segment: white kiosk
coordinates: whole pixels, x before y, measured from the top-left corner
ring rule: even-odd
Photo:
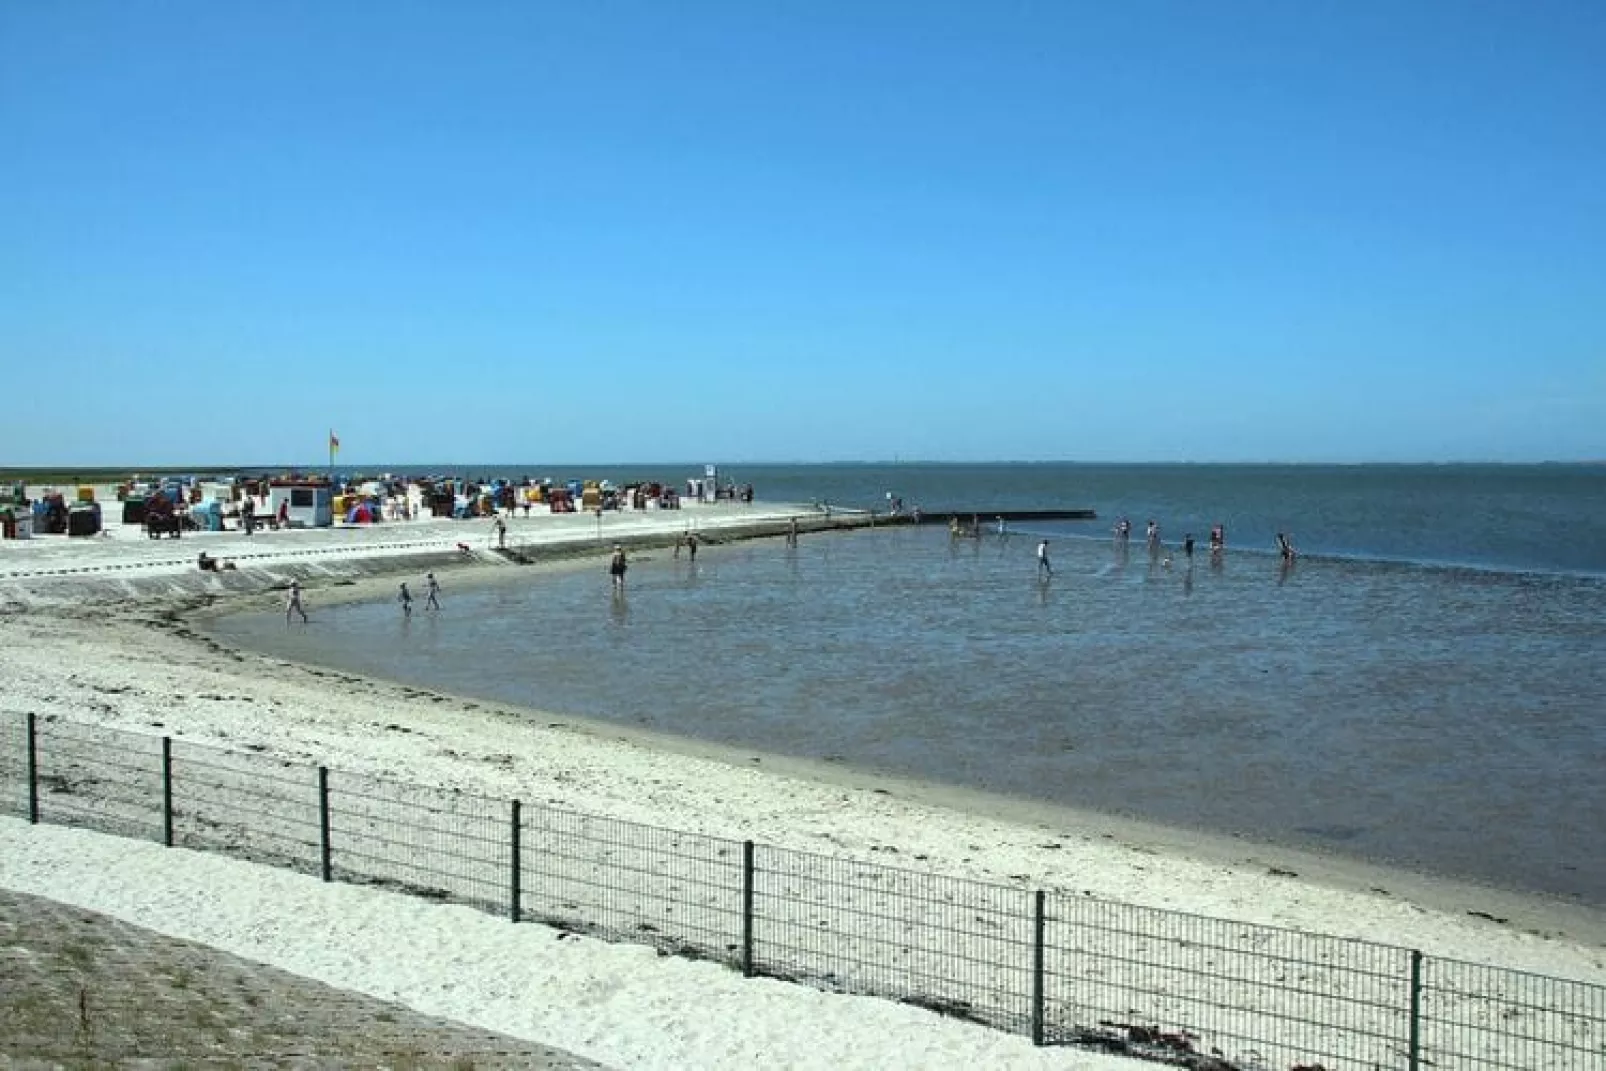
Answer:
[[[327,480],[270,480],[268,506],[271,516],[280,516],[281,506],[288,505],[285,514],[291,527],[330,527],[333,523],[331,485]]]

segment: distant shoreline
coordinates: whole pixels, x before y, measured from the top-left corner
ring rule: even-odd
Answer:
[[[794,461],[739,460],[720,463],[721,469],[829,467],[844,468],[984,467],[1060,465],[1084,467],[1181,468],[1606,468],[1606,459],[1489,460],[1485,459],[1348,461],[1342,460],[1114,460],[1046,459],[936,460],[901,459],[896,461],[858,460]],[[135,466],[51,464],[0,468],[0,482],[48,485],[78,482],[114,484],[139,476],[195,475],[230,475],[259,476],[293,472],[316,474],[332,471],[328,464],[308,463],[293,465],[272,464],[216,465],[199,464]],[[546,475],[620,470],[702,472],[703,461],[632,461],[420,463],[354,464],[340,461],[332,470],[348,474],[470,474],[482,471],[514,469]]]

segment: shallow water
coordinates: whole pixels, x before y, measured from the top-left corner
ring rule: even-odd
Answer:
[[[663,552],[633,565],[626,597],[612,598],[601,566],[571,575],[535,576],[514,570],[496,588],[446,593],[444,610],[403,620],[392,602],[321,608],[313,628],[289,627],[275,614],[221,618],[214,630],[240,645],[425,686],[674,733],[1323,850],[1606,906],[1606,793],[1599,775],[1606,752],[1606,583],[1587,577],[1394,564],[1342,558],[1303,560],[1288,571],[1272,556],[1239,550],[1163,565],[1138,546],[1122,554],[1097,522],[955,541],[936,525],[808,537],[794,550],[776,540],[706,547],[695,566]],[[1040,584],[1032,554],[1038,533],[1052,533],[1053,580]]]
[[[984,517],[994,511],[1086,508],[1097,510],[1105,533],[1116,516],[1127,514],[1140,534],[1151,517],[1174,545],[1189,531],[1202,541],[1212,524],[1224,523],[1232,546],[1271,549],[1275,531],[1290,531],[1304,553],[1407,562],[1585,575],[1606,579],[1606,464],[1377,464],[1367,465],[995,463],[905,464],[747,465],[722,468],[720,478],[752,483],[761,499],[774,502],[826,502],[854,508],[884,508],[888,492],[926,510],[975,510]],[[551,470],[537,466],[505,466],[473,471],[486,476],[608,477],[623,484],[638,479],[677,481],[703,472],[701,466],[650,463]]]

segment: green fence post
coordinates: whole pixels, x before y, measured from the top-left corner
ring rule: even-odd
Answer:
[[[1423,954],[1418,950],[1412,950],[1410,965],[1410,1008],[1408,1050],[1408,1071],[1420,1071],[1420,1038],[1422,975]]]
[[[36,715],[30,712],[26,716],[26,747],[29,802],[29,820],[31,824],[39,824],[39,807]]]
[[[754,842],[746,839],[743,843],[742,906],[742,974],[750,979],[754,974],[753,962],[754,870]]]
[[[324,883],[332,880],[330,818],[328,768],[322,766],[318,768],[318,785],[320,828],[321,876]]]
[[[514,923],[519,923],[521,915],[521,801],[515,798],[511,803],[510,842],[510,920]]]
[[[163,736],[162,741],[162,774],[164,846],[173,847],[174,835],[172,781],[172,742],[170,737]]]
[[[1045,1044],[1044,984],[1046,893],[1038,889],[1034,897],[1031,1028],[1033,1045],[1040,1046]]]

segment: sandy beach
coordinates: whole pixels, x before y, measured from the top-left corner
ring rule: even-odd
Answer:
[[[58,717],[498,797],[531,800],[590,814],[870,862],[896,861],[941,873],[1418,949],[1432,955],[1606,985],[1606,924],[1597,913],[1569,904],[1040,805],[596,725],[562,713],[514,709],[228,650],[206,638],[187,615],[283,604],[282,587],[298,578],[312,619],[330,600],[389,596],[398,581],[435,571],[449,590],[554,568],[595,568],[604,599],[603,548],[620,540],[636,555],[668,553],[675,534],[694,525],[716,555],[721,539],[779,531],[800,507],[755,504],[609,516],[515,517],[507,523],[512,558],[493,552],[485,522],[419,521],[360,529],[202,534],[158,541],[114,523],[107,536],[0,543],[0,669],[7,682],[0,717]],[[274,931],[337,918],[345,903],[377,920],[384,911],[526,947],[541,930],[371,890],[328,887],[296,875],[89,834],[0,820],[0,883],[416,1008],[616,1066],[947,1066],[1136,1067],[1111,1056],[1033,1049],[1027,1041],[884,1001],[834,996],[594,941],[605,982],[637,993],[577,994],[589,1017],[516,1014],[501,996],[403,971],[374,948],[322,962],[287,951],[314,938],[275,941]],[[275,889],[250,897],[251,911],[192,903],[208,887]],[[195,568],[201,548],[238,568],[213,574]],[[808,1020],[833,1027],[844,1043],[823,1046]],[[761,1002],[752,1019],[775,1028],[741,1027],[743,1000]],[[778,1024],[801,1016],[805,1028],[785,1030]],[[269,904],[300,905],[279,916]]]

